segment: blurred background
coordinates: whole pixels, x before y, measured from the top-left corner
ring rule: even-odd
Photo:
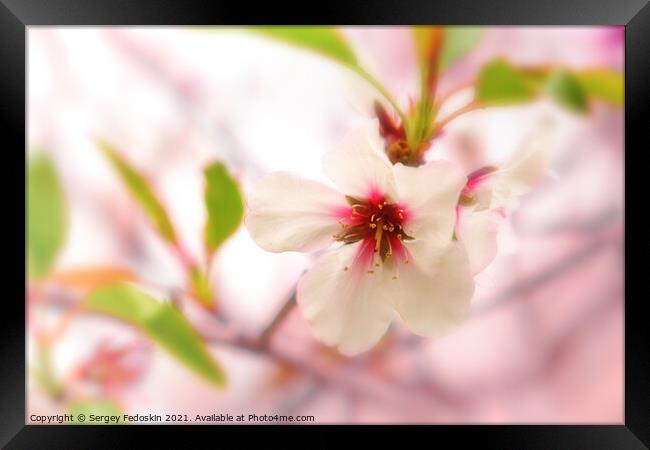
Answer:
[[[434,341],[409,334],[397,320],[377,349],[353,358],[344,358],[313,340],[305,320],[295,308],[285,308],[296,281],[314,259],[301,253],[270,254],[255,245],[242,224],[211,258],[207,278],[219,310],[208,312],[187,299],[185,266],[160,236],[95,142],[98,137],[108,140],[128,163],[145,177],[167,211],[185,254],[196,260],[206,259],[202,238],[206,219],[203,168],[215,160],[223,162],[245,196],[257,179],[272,170],[286,170],[325,182],[320,163],[322,154],[333,147],[361,116],[370,116],[376,95],[357,75],[318,55],[234,28],[28,28],[28,158],[40,153],[49,156],[59,177],[67,213],[65,238],[48,277],[35,287],[30,281],[28,331],[28,416],[68,411],[81,400],[132,414],[260,414],[313,415],[317,423],[623,423],[623,110],[597,101],[586,114],[576,114],[547,99],[511,106],[476,110],[458,117],[434,143],[426,158],[457,158],[476,153],[485,161],[499,161],[516,151],[521,140],[545,118],[551,117],[556,128],[551,172],[535,190],[513,206],[499,233],[499,256],[477,279],[470,317],[454,333]],[[473,79],[484,63],[500,56],[517,65],[623,71],[623,27],[495,27],[483,29],[476,47],[442,75],[438,89],[446,92]],[[74,296],[103,277],[127,279],[172,302],[191,322],[229,382],[221,389],[206,381],[128,323],[77,310]],[[349,27],[341,30],[365,68],[380,80],[405,108],[418,93],[418,70],[409,29],[396,27]],[[43,370],[41,330],[48,330],[46,376]],[[253,339],[274,322],[263,346]]]

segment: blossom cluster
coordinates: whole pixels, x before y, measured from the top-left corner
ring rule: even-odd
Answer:
[[[436,337],[449,332],[466,318],[474,291],[474,277],[493,260],[497,252],[497,230],[509,201],[528,192],[546,171],[548,131],[543,128],[527,141],[512,159],[501,167],[487,166],[468,174],[457,164],[443,160],[432,160],[416,167],[390,163],[377,120],[369,120],[348,134],[337,148],[325,154],[322,162],[325,173],[338,189],[285,172],[274,172],[259,180],[249,199],[246,226],[255,242],[269,252],[312,252],[324,250],[312,267],[298,282],[295,299],[317,338],[349,356],[371,349],[386,332],[396,313],[413,333],[427,337]]]

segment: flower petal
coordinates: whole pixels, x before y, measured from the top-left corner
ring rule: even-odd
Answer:
[[[346,195],[359,198],[367,198],[370,193],[378,191],[391,201],[396,199],[396,192],[392,166],[384,151],[384,143],[379,134],[379,127],[377,119],[367,121],[347,135],[339,147],[325,154],[323,158],[323,167],[326,174],[341,190]]]
[[[487,267],[495,257],[497,253],[497,231],[499,223],[504,219],[500,212],[492,210],[475,211],[471,208],[462,207],[459,211],[459,216],[456,228],[456,234],[463,246],[467,254],[469,260],[471,273],[475,275]]]
[[[510,185],[507,178],[503,177],[501,171],[498,171],[485,177],[485,179],[475,186],[472,192],[476,201],[476,205],[474,207],[474,211],[492,210],[505,206],[512,197],[511,192]]]
[[[528,193],[536,183],[538,183],[548,169],[549,158],[551,143],[551,126],[543,124],[523,142],[521,148],[507,164],[498,173],[499,178],[508,185],[509,194],[512,196],[519,196]]]
[[[384,284],[385,274],[382,267],[374,267],[374,273],[368,273],[369,267],[354,266],[354,261],[362,250],[363,241],[353,244],[345,245],[322,256],[316,263],[299,281],[296,296],[298,304],[316,336],[328,345],[337,346],[341,353],[351,355],[366,351],[376,344],[386,331],[394,315]]]
[[[456,207],[461,190],[467,180],[458,167],[452,163],[445,161],[433,161],[416,168],[397,164],[394,169],[399,195],[399,202],[407,208],[408,218],[405,224],[405,232],[414,238],[427,240],[445,247],[451,240],[456,218]]]
[[[500,169],[485,176],[473,188],[473,193],[476,200],[475,212],[490,209],[494,210],[506,206],[513,197],[524,195],[532,190],[535,184],[539,182],[548,170],[552,127],[548,123],[544,123],[524,140],[518,152]]]
[[[317,182],[311,181],[286,172],[274,172],[260,180],[249,199],[249,211],[246,218],[246,225],[254,241],[261,247],[270,252],[295,251],[311,251],[324,248],[333,242],[333,235],[341,228],[338,222],[337,211],[347,207],[344,197],[334,190]]]
[[[414,333],[427,337],[434,337],[447,333],[461,322],[468,312],[474,287],[466,254],[458,242],[452,242],[447,248],[442,249],[425,241],[413,241],[406,244],[412,257],[410,263],[399,267],[397,279],[391,281],[390,287],[392,303],[408,328]]]

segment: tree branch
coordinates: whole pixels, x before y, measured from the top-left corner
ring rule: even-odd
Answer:
[[[263,329],[258,338],[260,342],[267,342],[277,328],[284,320],[293,309],[296,303],[296,291],[295,286],[286,300],[282,306],[275,315],[267,326]]]

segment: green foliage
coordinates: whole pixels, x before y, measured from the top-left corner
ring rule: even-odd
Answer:
[[[66,228],[66,212],[63,192],[54,166],[51,160],[43,153],[38,153],[31,158],[28,164],[27,179],[27,225],[27,270],[29,279],[40,279],[45,276],[53,264],[65,238]]]
[[[438,64],[438,68],[441,72],[452,66],[458,60],[467,54],[477,45],[481,38],[483,32],[481,27],[457,26],[445,27],[445,34],[443,40],[443,46]]]
[[[575,72],[575,76],[588,96],[605,102],[614,106],[623,106],[624,102],[624,79],[621,73],[603,69],[592,69]]]
[[[573,74],[565,70],[557,70],[551,74],[545,84],[546,90],[552,98],[562,105],[572,110],[579,112],[587,112],[587,96],[581,84]]]
[[[416,56],[421,69],[428,70],[431,63],[430,58],[432,54],[432,49],[437,43],[442,36],[435,33],[436,29],[435,27],[425,26],[416,26],[412,28],[414,45],[415,45]]]
[[[455,62],[463,57],[471,51],[478,43],[482,35],[482,29],[479,27],[457,26],[444,27],[441,37],[442,46],[438,55],[437,66],[438,71],[441,72],[452,66]],[[415,26],[413,29],[413,37],[418,61],[421,67],[428,67],[432,62],[428,60],[431,55],[432,46],[437,44],[433,41],[439,38],[433,33],[434,27],[422,26]]]
[[[62,387],[60,383],[53,374],[52,368],[51,347],[37,343],[35,350],[35,360],[34,364],[31,368],[31,373],[42,389],[43,389],[51,396],[55,398],[62,392]]]
[[[538,92],[544,91],[557,102],[571,110],[582,113],[587,112],[590,100],[596,100],[603,101],[613,106],[622,106],[624,102],[624,84],[622,74],[605,69],[571,70],[559,68],[551,70],[547,69],[531,69],[515,67],[503,60],[495,60],[485,65],[480,73],[476,88],[476,99],[488,105],[496,105],[523,102],[533,100]]]
[[[499,105],[523,102],[531,100],[536,96],[536,90],[531,80],[526,77],[523,72],[514,67],[504,60],[495,60],[485,65],[480,72],[476,87],[476,99],[481,102],[487,105]]]
[[[182,363],[217,386],[223,386],[225,382],[225,375],[219,365],[209,353],[203,341],[183,315],[172,305],[166,302],[160,302],[132,285],[117,283],[100,288],[89,295],[86,301],[86,306],[89,310],[110,315],[134,325]]]
[[[352,49],[342,35],[335,27],[325,26],[255,26],[249,28],[250,30],[283,42],[317,52],[338,62],[347,66],[357,66],[357,59]]]
[[[146,179],[126,162],[111,145],[104,141],[99,140],[98,144],[119,175],[129,191],[147,214],[157,230],[164,239],[171,243],[176,243],[176,238],[174,228],[163,206],[153,192]]]
[[[205,231],[205,242],[208,249],[211,253],[220,246],[228,237],[234,233],[242,221],[244,210],[243,198],[236,181],[232,178],[223,164],[216,161],[204,169],[204,175],[206,186],[204,198],[208,215],[208,219]]]
[[[368,83],[383,97],[389,102],[395,111],[399,115],[408,134],[410,124],[408,119],[388,90],[374,76],[369,73],[360,65],[352,48],[337,28],[329,26],[253,26],[245,29],[267,37],[318,53],[343,66],[353,71]]]
[[[204,271],[197,267],[192,267],[189,272],[190,279],[193,291],[195,296],[202,304],[208,308],[214,306],[210,284],[208,279]]]

